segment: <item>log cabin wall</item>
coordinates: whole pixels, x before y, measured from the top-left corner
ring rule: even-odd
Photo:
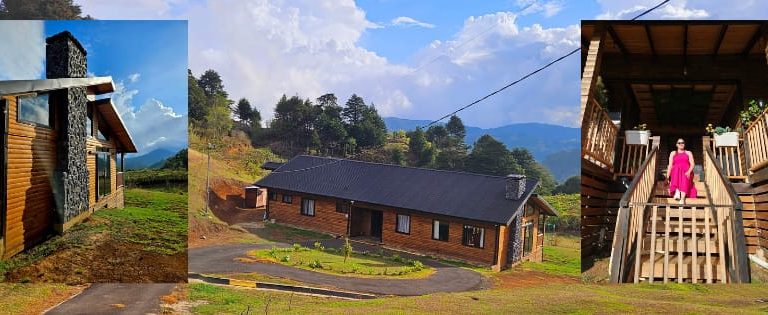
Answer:
[[[748,250],[750,254],[756,253],[762,249],[763,255],[765,255],[764,259],[768,259],[768,167],[756,172],[750,177],[751,187],[747,196],[740,196],[745,209],[752,209],[752,211],[744,211],[743,216]]]
[[[4,230],[5,244],[5,251],[2,256],[9,257],[38,242],[47,236],[51,232],[51,228],[55,221],[55,205],[52,187],[54,180],[57,135],[55,125],[50,128],[24,123],[17,120],[18,115],[17,96],[7,96],[2,98],[7,102],[8,107],[7,160],[6,170],[7,174],[6,187],[6,213]],[[56,108],[53,103],[50,108]]]
[[[544,231],[540,230],[540,228],[542,209],[529,202],[525,207],[524,215],[522,221],[522,225],[525,226],[530,223],[529,227],[533,229],[532,237],[533,236],[531,251],[526,255],[524,252],[522,256],[522,261],[528,261],[541,262],[543,258]],[[523,245],[527,241],[524,229],[520,233],[519,237],[523,241]]]
[[[456,218],[443,217],[414,211],[357,202],[354,207],[383,211],[382,234],[381,242],[384,246],[409,251],[472,262],[490,266],[497,263],[499,254],[497,240],[497,226],[492,224]],[[336,203],[338,199],[320,196],[312,196],[294,192],[274,191],[274,199],[268,199],[269,217],[279,223],[341,236],[347,234],[348,214],[336,211]],[[483,228],[484,234],[483,248],[479,248],[468,246],[462,244],[463,229],[465,224]],[[432,236],[433,219],[444,220],[449,223],[449,232],[448,241],[434,240]],[[395,231],[397,214],[406,214],[410,216],[410,234],[404,234]],[[307,198],[315,200],[315,216],[301,215],[301,198]],[[283,202],[283,195],[291,195],[291,203]],[[506,261],[502,258],[503,266]]]
[[[581,245],[582,257],[595,257],[600,258],[609,256],[619,207],[619,203],[625,189],[613,179],[613,174],[610,172],[582,159],[581,198]],[[586,259],[582,259],[582,270],[586,270],[583,265],[590,262]]]

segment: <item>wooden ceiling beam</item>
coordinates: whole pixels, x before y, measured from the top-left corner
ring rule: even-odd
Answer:
[[[724,24],[721,28],[720,34],[717,41],[715,46],[713,55],[716,56],[718,55],[719,51],[727,31],[729,25],[728,24]]]
[[[742,56],[746,56],[750,53],[749,52],[755,45],[764,34],[766,31],[766,23],[762,23],[758,28],[747,44],[742,51]]]
[[[655,58],[656,55],[656,52],[652,36],[651,32],[650,27],[648,24],[644,25],[644,26],[646,34],[649,44],[652,54]]]
[[[608,31],[615,44],[616,44],[624,56],[625,55],[629,55],[630,53],[629,52],[615,31],[612,26],[608,25],[607,28]]]

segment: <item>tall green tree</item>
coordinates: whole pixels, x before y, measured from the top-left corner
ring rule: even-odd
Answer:
[[[449,121],[445,126],[448,135],[454,137],[459,138],[463,140],[466,135],[466,130],[464,125],[461,119],[457,115],[452,115],[449,120]]]
[[[253,114],[253,109],[249,101],[245,98],[241,98],[238,102],[235,108],[235,114],[239,120],[249,126],[252,124]]]
[[[198,81],[198,85],[203,91],[207,97],[211,97],[217,95],[222,95],[225,97],[229,97],[224,88],[223,82],[220,76],[215,70],[209,69],[204,72],[200,77]]]
[[[359,124],[362,120],[366,111],[368,110],[368,106],[364,102],[363,98],[355,94],[354,93],[346,103],[342,111],[342,116],[347,124],[351,126],[355,126]]]
[[[480,137],[475,143],[472,150],[467,159],[466,167],[468,171],[478,173],[492,175],[502,176],[510,174],[518,174],[522,173],[522,168],[516,162],[504,144],[487,134]]]
[[[535,159],[531,153],[526,148],[516,148],[511,151],[511,154],[517,164],[523,169],[523,173],[528,177],[532,178],[539,179],[540,183],[537,192],[541,194],[551,194],[557,185],[556,181],[549,171],[539,163]]]
[[[208,101],[204,91],[198,86],[198,80],[194,76],[192,72],[188,68],[188,108],[190,123],[200,123],[204,122],[209,110]]]
[[[89,15],[83,16],[80,5],[74,4],[74,0],[2,0],[0,3],[0,19],[35,20],[69,20],[92,19]]]
[[[214,97],[212,107],[208,113],[205,120],[209,131],[213,138],[219,138],[226,134],[231,130],[233,123],[229,106],[229,102],[224,95],[219,95]]]
[[[557,186],[553,192],[553,193],[558,194],[576,194],[580,193],[581,189],[581,181],[580,183],[581,177],[579,176],[572,176],[566,180],[563,184]]]
[[[353,126],[350,133],[357,141],[358,146],[363,147],[374,147],[383,145],[386,140],[386,126],[383,120],[379,115],[374,105],[367,106],[363,112],[363,116],[361,120],[357,125]]]
[[[432,125],[427,129],[426,134],[427,139],[434,144],[435,144],[438,149],[444,148],[446,144],[448,136],[448,133],[445,127],[441,125]]]

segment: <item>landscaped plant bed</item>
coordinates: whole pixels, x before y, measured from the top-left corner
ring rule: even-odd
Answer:
[[[397,253],[389,256],[383,251],[377,253],[369,252],[352,252],[345,262],[345,256],[342,249],[325,248],[317,242],[313,248],[304,247],[295,243],[293,247],[256,250],[248,252],[249,256],[257,261],[268,261],[284,265],[313,271],[345,276],[372,278],[413,279],[429,277],[435,270],[431,267],[426,266],[420,261],[401,257]]]

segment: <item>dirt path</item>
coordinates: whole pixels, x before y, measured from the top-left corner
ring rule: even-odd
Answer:
[[[231,225],[246,222],[254,222],[263,220],[265,208],[257,209],[247,209],[243,208],[244,204],[244,188],[248,184],[235,180],[218,178],[214,178],[211,182],[211,209],[217,218]]]
[[[255,272],[272,276],[282,277],[310,284],[335,287],[343,290],[384,295],[415,296],[441,292],[458,292],[481,289],[487,285],[485,278],[477,272],[462,268],[446,265],[432,260],[422,259],[423,263],[436,269],[435,273],[425,279],[376,279],[339,276],[315,272],[272,263],[245,263],[234,260],[240,257],[244,257],[249,250],[270,248],[274,245],[258,245],[238,244],[236,245],[222,245],[190,249],[190,259],[189,271],[197,273],[240,273]],[[287,247],[289,244],[274,244],[279,247]]]
[[[46,313],[46,315],[71,314],[135,314],[139,315],[152,314],[159,314],[161,311],[161,297],[172,293],[177,284],[126,284],[111,283],[107,284],[95,284],[75,297],[65,302]]]

